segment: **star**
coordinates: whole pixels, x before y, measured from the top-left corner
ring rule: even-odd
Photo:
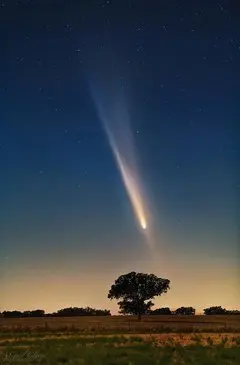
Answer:
[[[73,28],[74,27],[70,24],[66,24],[65,27],[67,30],[67,31],[71,32]]]
[[[17,62],[19,63],[24,61],[24,57],[17,57]]]
[[[143,45],[138,45],[137,48],[137,52],[142,52],[144,50]]]
[[[143,31],[145,27],[143,27],[145,26],[141,24],[139,25],[138,25],[136,29],[137,29],[138,33],[140,31]]]

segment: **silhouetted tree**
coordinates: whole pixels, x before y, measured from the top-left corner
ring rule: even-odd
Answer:
[[[226,313],[230,315],[240,315],[240,310],[227,310]]]
[[[17,318],[34,317],[44,317],[45,313],[44,310],[34,310],[32,311],[23,311],[25,312],[17,311],[5,311],[2,313],[2,317],[9,318]]]
[[[91,308],[89,307],[85,308],[69,307],[71,308],[66,308],[58,310],[58,312],[48,313],[46,315],[44,310],[22,311],[24,312],[18,311],[5,311],[1,314],[0,312],[0,317],[9,318],[20,318],[41,317],[61,317],[88,316],[110,316],[111,314],[110,310],[104,309],[97,309]]]
[[[44,317],[45,315],[45,311],[43,310],[35,310],[31,311],[25,311],[22,313],[22,317]]]
[[[195,309],[192,307],[181,307],[179,308],[175,311],[176,316],[177,315],[195,315]]]
[[[96,310],[96,313],[95,311],[96,316],[110,316],[111,314],[110,310],[105,310],[107,309],[103,310]]]
[[[105,310],[98,309],[94,309],[89,307],[85,308],[71,307],[67,308],[66,308],[59,310],[58,311],[56,314],[57,317],[67,317],[86,316],[104,316],[111,315],[110,311],[105,309]]]
[[[226,309],[225,309],[220,306],[211,306],[213,307],[206,308],[203,310],[205,315],[220,315],[227,314],[227,313]]]
[[[163,308],[159,308],[154,310],[149,313],[151,315],[172,315],[172,313],[169,307],[164,308],[163,306]]]
[[[141,316],[148,313],[154,304],[149,300],[164,293],[169,289],[170,281],[166,279],[159,278],[153,274],[147,274],[141,273],[132,272],[120,276],[111,287],[108,294],[108,299],[121,299],[123,300],[118,302],[120,309],[120,314],[132,314],[137,315],[139,320],[141,319]],[[147,299],[149,301],[146,303]]]
[[[45,311],[43,310],[37,309],[39,310],[35,310],[31,311],[31,317],[44,317],[45,313]]]
[[[2,314],[4,318],[18,318],[22,317],[22,312],[20,311],[4,311]]]
[[[31,316],[31,311],[25,311],[22,313],[22,317],[26,317],[24,318],[29,317]]]

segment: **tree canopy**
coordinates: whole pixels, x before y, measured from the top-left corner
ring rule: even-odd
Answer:
[[[164,279],[160,278],[153,274],[138,273],[134,272],[129,273],[120,276],[111,287],[108,294],[108,299],[123,299],[118,302],[121,314],[130,314],[137,315],[140,320],[141,316],[149,312],[152,306],[154,305],[150,299],[152,299],[165,293],[170,289],[170,282],[168,279]]]
[[[179,315],[195,315],[196,310],[192,307],[181,307],[177,309],[176,310],[174,314]]]
[[[173,314],[169,307],[165,307],[161,308],[158,308],[152,311],[148,314],[155,315],[171,315]]]

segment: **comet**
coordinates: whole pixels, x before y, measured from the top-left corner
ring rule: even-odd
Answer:
[[[134,180],[133,174],[128,167],[126,162],[123,162],[123,160],[120,155],[116,147],[113,147],[113,151],[119,168],[121,173],[122,178],[124,183],[135,214],[143,230],[147,230],[147,225],[146,216],[143,205],[143,203],[140,192],[138,184],[136,178]]]
[[[102,122],[118,168],[136,219],[140,227],[144,231],[146,231],[148,226],[147,221],[147,212],[143,190],[140,177],[134,144],[134,140],[130,125],[130,116],[124,100],[118,95],[114,97],[113,93],[109,94],[108,100],[104,99],[101,93],[96,93],[96,87],[92,92],[98,114]]]

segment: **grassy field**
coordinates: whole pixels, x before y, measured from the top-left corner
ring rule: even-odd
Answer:
[[[64,332],[80,332],[86,334],[92,334],[96,333],[100,334],[150,333],[189,332],[231,332],[240,333],[240,316],[235,316],[231,315],[225,316],[222,315],[218,316],[146,316],[139,322],[135,317],[121,316],[93,317],[81,317],[55,318],[51,317],[41,318],[18,318],[14,319],[0,318],[0,332],[52,332],[57,331]]]
[[[240,316],[233,316],[205,317],[201,316],[185,317],[170,317],[163,316],[145,317],[141,323],[132,317],[113,316],[109,317],[56,318],[0,319],[0,364],[47,364],[51,365],[60,364],[80,364],[91,365],[96,364],[117,365],[136,365],[167,364],[185,365],[189,364],[204,365],[240,365]]]

